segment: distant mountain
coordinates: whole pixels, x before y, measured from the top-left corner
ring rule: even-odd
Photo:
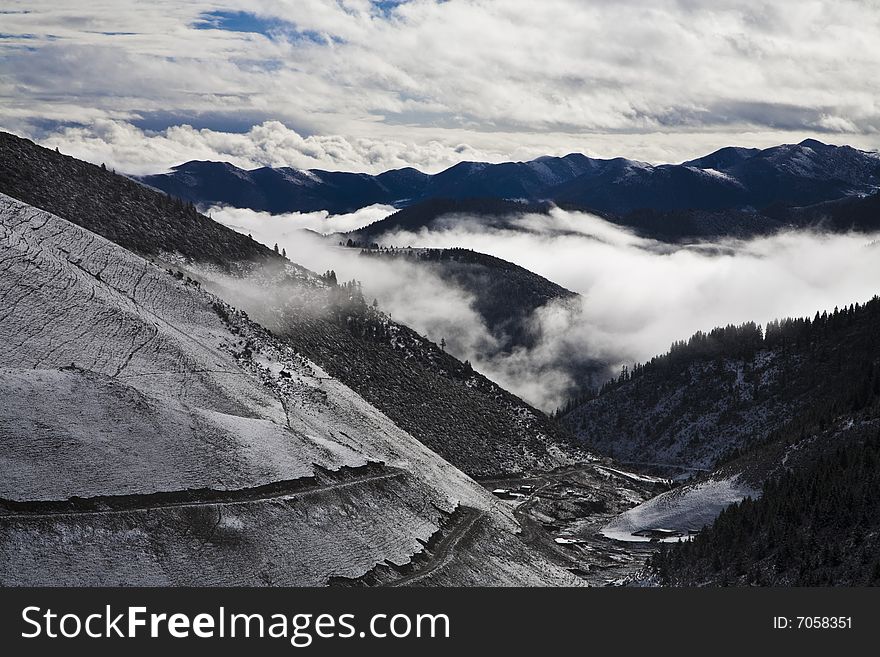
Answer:
[[[868,196],[857,196],[838,199],[804,207],[783,208],[775,207],[768,208],[765,212],[766,216],[788,225],[803,227],[814,227],[836,232],[856,231],[861,232],[874,232],[880,230],[880,191]]]
[[[868,195],[849,196],[804,207],[794,207],[776,203],[760,211],[731,209],[727,210],[667,210],[641,209],[622,214],[595,211],[573,204],[560,204],[562,209],[594,214],[644,237],[670,243],[727,238],[747,239],[788,229],[809,229],[831,232],[875,232],[880,230],[880,191]],[[466,216],[470,223],[493,229],[525,230],[516,220],[528,213],[547,214],[554,206],[550,203],[526,203],[493,199],[467,199],[459,200],[435,199],[418,203],[395,212],[383,219],[341,236],[366,245],[387,243],[393,233],[450,229],[460,225],[457,216]]]
[[[797,144],[788,144],[765,149],[726,148],[681,164],[652,165],[622,158],[596,159],[579,154],[497,164],[464,161],[432,176],[412,169],[393,170],[377,175],[267,167],[246,171],[223,162],[189,162],[175,167],[171,172],[141,177],[143,182],[177,197],[202,205],[219,203],[275,213],[322,210],[343,214],[377,202],[402,207],[426,200],[483,198],[523,200],[528,202],[551,201],[619,214],[640,210],[698,210],[759,209],[774,203],[799,206],[814,204],[851,195],[871,193],[880,186],[880,155],[846,146],[833,146],[809,139]]]
[[[552,199],[621,214],[640,209],[667,210],[689,210],[760,209],[772,203],[801,206],[855,194],[872,192],[880,186],[880,155],[844,146],[827,145],[815,140],[806,140],[798,144],[782,145],[762,150],[726,148],[704,157],[677,165],[644,166],[637,163],[624,162],[597,175],[582,176],[558,186],[551,193]]]
[[[780,203],[771,204],[759,212],[733,209],[725,210],[656,210],[650,209],[636,210],[622,215],[604,214],[607,220],[633,230],[641,236],[668,242],[680,242],[698,240],[708,240],[727,237],[743,239],[769,234],[788,229],[798,230],[809,229],[827,232],[875,232],[880,230],[880,191],[867,195],[848,196],[807,206],[790,206]]]
[[[401,209],[376,222],[342,235],[342,237],[369,246],[386,235],[398,232],[408,232],[417,233],[422,229],[437,230],[455,227],[459,223],[453,218],[457,215],[464,215],[484,228],[504,229],[514,227],[511,220],[527,213],[547,213],[554,205],[547,202],[527,203],[509,200],[490,198],[476,198],[460,199],[438,198],[419,202]],[[418,246],[396,244],[394,246]]]
[[[306,212],[326,210],[332,213],[346,213],[375,203],[390,204],[403,202],[410,198],[420,197],[429,176],[413,169],[394,170],[375,176],[366,174],[266,167],[247,171],[222,162],[191,161],[173,168],[171,173],[140,177],[142,182],[175,197],[199,204],[222,204],[274,213],[297,211]]]

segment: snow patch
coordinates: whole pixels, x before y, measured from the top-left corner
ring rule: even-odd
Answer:
[[[727,507],[748,497],[756,497],[760,495],[759,491],[741,481],[738,475],[730,478],[709,480],[698,483],[686,485],[653,498],[619,515],[601,529],[601,533],[608,538],[629,542],[646,542],[652,540],[646,536],[635,536],[635,532],[654,529],[672,530],[687,535],[692,531],[698,531],[711,522]],[[663,540],[679,540],[678,536]]]

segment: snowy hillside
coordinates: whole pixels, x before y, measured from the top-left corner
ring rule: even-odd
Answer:
[[[0,196],[0,241],[2,248],[0,339],[0,379],[5,410],[0,425],[4,479],[0,485],[0,579],[5,584],[324,584],[332,577],[358,577],[386,559],[403,565],[448,529],[448,519],[457,508],[470,508],[477,517],[475,535],[492,537],[467,544],[480,567],[462,576],[469,583],[528,584],[570,582],[569,574],[542,561],[517,540],[513,518],[478,485],[399,428],[359,396],[194,283],[178,277],[84,229],[5,196]],[[438,576],[456,582],[454,562]]]

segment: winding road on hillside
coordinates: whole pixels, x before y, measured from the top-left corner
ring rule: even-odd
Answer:
[[[386,468],[380,472],[353,476],[343,481],[324,483],[319,482],[313,477],[283,481],[255,487],[231,490],[200,489],[146,494],[111,496],[92,498],[74,498],[64,501],[29,501],[25,502],[0,499],[0,508],[14,509],[0,514],[0,520],[35,520],[87,515],[109,515],[169,508],[204,506],[220,507],[261,502],[288,500],[328,491],[341,489],[366,483],[392,479],[403,476],[405,471]]]
[[[454,560],[457,547],[461,542],[475,527],[485,514],[477,509],[464,507],[462,517],[449,534],[444,537],[438,544],[429,561],[417,571],[387,584],[390,587],[408,586],[416,583],[447,566]]]

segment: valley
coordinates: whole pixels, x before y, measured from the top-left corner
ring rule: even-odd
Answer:
[[[597,462],[527,476],[480,481],[483,485],[507,499],[520,526],[522,540],[553,562],[567,569],[592,586],[623,585],[643,572],[646,558],[656,552],[656,544],[621,542],[603,535],[602,528],[622,512],[651,499],[671,487],[672,481],[626,472]]]

